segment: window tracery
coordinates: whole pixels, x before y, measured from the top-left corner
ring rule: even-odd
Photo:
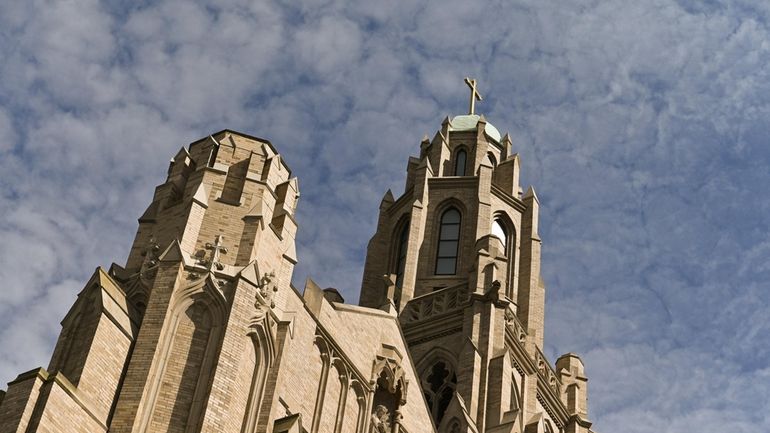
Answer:
[[[451,365],[442,360],[434,363],[424,375],[422,386],[424,394],[436,426],[439,425],[454,394],[456,388],[457,380],[456,374]]]

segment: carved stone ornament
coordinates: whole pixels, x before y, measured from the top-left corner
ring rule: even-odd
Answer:
[[[145,248],[141,254],[144,258],[143,262],[140,269],[140,275],[143,277],[151,278],[157,268],[158,260],[158,254],[160,250],[160,245],[156,242],[154,237],[151,237]]]
[[[371,416],[371,433],[388,433],[390,430],[389,412],[387,408],[383,405],[377,405],[373,412]]]
[[[400,405],[406,404],[406,399],[408,382],[404,370],[398,361],[384,356],[377,355],[377,358],[374,364],[372,383],[376,383],[377,379],[384,373],[387,383],[388,392],[393,393],[400,393]]]
[[[274,295],[278,290],[277,286],[272,283],[275,276],[274,271],[269,273],[264,273],[259,282],[259,292],[266,304],[273,308],[275,308]]]

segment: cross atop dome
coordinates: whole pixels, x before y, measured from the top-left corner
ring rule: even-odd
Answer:
[[[469,115],[473,115],[475,110],[475,100],[481,101],[483,100],[480,94],[477,89],[477,80],[466,77],[464,80],[471,90],[470,100],[469,107]]]

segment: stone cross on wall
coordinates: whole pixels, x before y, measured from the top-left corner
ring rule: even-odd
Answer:
[[[477,89],[477,80],[466,77],[464,80],[466,84],[470,87],[471,91],[469,107],[469,115],[473,115],[475,111],[475,100],[481,101],[483,100]]]
[[[217,235],[214,244],[206,243],[205,248],[212,251],[212,255],[210,260],[208,263],[208,268],[210,269],[214,266],[216,266],[216,269],[220,270],[224,269],[224,265],[219,261],[220,257],[220,254],[227,254],[227,248],[223,246],[224,235]]]

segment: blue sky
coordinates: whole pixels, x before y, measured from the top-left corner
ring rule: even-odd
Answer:
[[[503,132],[509,131],[522,158],[522,183],[535,185],[541,200],[544,276],[547,283],[546,352],[552,359],[568,350],[580,353],[587,365],[591,417],[600,433],[770,431],[770,289],[770,169],[770,3],[758,1],[488,1],[362,1],[354,3],[326,0],[281,2],[69,0],[65,1],[11,0],[0,4],[0,382],[48,361],[62,318],[95,267],[124,262],[141,213],[150,200],[154,186],[163,181],[168,159],[183,145],[226,127],[271,139],[300,180],[297,286],[310,274],[322,286],[336,286],[351,303],[357,300],[366,242],[373,233],[379,200],[388,188],[401,193],[408,155],[414,155],[424,134],[433,135],[444,116],[465,113],[468,93],[462,77],[475,76],[484,99],[476,108]]]

